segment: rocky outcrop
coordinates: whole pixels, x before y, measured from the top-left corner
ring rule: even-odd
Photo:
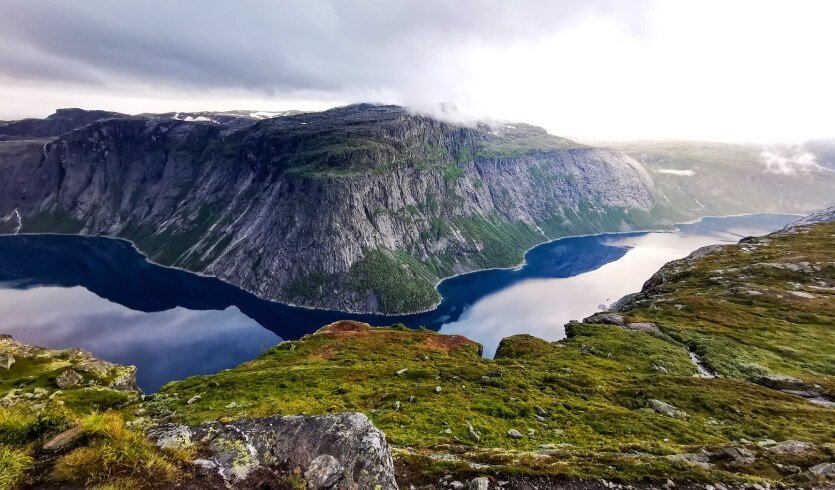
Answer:
[[[784,229],[784,231],[791,231],[803,226],[806,226],[816,224],[827,223],[835,221],[835,206],[832,206],[810,214],[788,225]]]
[[[132,366],[125,366],[108,362],[97,358],[90,353],[80,349],[53,350],[21,343],[6,335],[0,335],[0,359],[7,359],[9,376],[25,376],[31,379],[42,376],[47,377],[54,383],[53,389],[58,388],[62,389],[83,387],[94,387],[126,392],[133,392],[138,395],[140,391],[136,383],[136,368]],[[12,390],[3,397],[3,405],[13,404],[16,399],[23,397],[26,393],[20,390]],[[18,363],[14,360],[25,360],[25,363]],[[59,375],[49,374],[56,371]]]
[[[211,422],[193,427],[169,424],[151,429],[147,435],[161,448],[196,448],[198,457],[195,463],[198,467],[219,474],[222,478],[234,482],[242,482],[263,470],[278,470],[286,475],[295,473],[302,475],[308,488],[319,490],[334,488],[397,489],[391,452],[384,434],[361,413],[342,413],[333,415],[274,417],[258,419],[243,419],[229,423]]]

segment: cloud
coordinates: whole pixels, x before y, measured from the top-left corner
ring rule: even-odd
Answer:
[[[691,169],[680,170],[678,169],[657,169],[656,172],[663,174],[667,174],[681,176],[693,176],[695,173],[695,171]]]
[[[78,106],[132,113],[178,111],[245,109],[258,110],[317,109],[360,101],[395,103],[420,108],[451,100],[465,117],[527,122],[545,127],[553,133],[582,140],[675,137],[698,139],[784,141],[828,136],[835,100],[830,94],[835,81],[835,65],[823,62],[835,40],[829,21],[835,13],[835,3],[823,0],[776,1],[764,0],[665,2],[658,0],[455,0],[304,0],[252,0],[245,4],[208,0],[110,2],[106,0],[2,0],[0,12],[0,119],[47,115],[59,106]]]
[[[801,146],[793,145],[788,145],[784,146],[775,146],[763,149],[759,157],[761,162],[765,167],[765,172],[785,175],[790,175],[807,174],[823,170],[823,168],[818,162],[816,157]]]

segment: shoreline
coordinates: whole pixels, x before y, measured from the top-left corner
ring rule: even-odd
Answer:
[[[505,267],[494,267],[462,272],[441,278],[435,282],[434,287],[440,299],[430,307],[420,310],[396,313],[367,312],[347,310],[338,310],[327,308],[295,304],[266,298],[246,288],[223,279],[218,276],[190,270],[175,266],[161,264],[155,261],[137,247],[134,242],[126,238],[107,235],[96,235],[73,233],[58,233],[52,232],[32,233],[28,232],[0,235],[1,236],[66,236],[90,238],[100,238],[119,241],[129,244],[147,263],[160,267],[192,274],[200,277],[215,279],[254,296],[260,300],[289,307],[307,310],[350,315],[371,315],[381,317],[401,317],[429,313],[437,309],[442,303],[444,299],[439,287],[443,282],[463,276],[476,273],[495,270],[509,270],[514,271],[522,269],[527,263],[527,254],[536,248],[548,245],[565,239],[592,237],[606,235],[622,235],[632,233],[672,233],[680,230],[678,226],[698,223],[709,218],[728,218],[763,215],[806,216],[802,214],[769,212],[771,213],[742,213],[723,215],[707,215],[687,221],[671,224],[669,228],[638,229],[625,231],[610,231],[564,236],[546,240],[530,247],[522,252],[522,260],[516,265]]]

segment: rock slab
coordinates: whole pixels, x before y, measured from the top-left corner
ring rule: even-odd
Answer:
[[[376,428],[364,414],[350,412],[319,416],[297,416],[244,419],[226,423],[209,422],[196,426],[167,424],[150,429],[147,436],[160,447],[197,446],[201,468],[209,470],[232,482],[245,481],[256,469],[289,470],[298,467],[302,469],[308,486],[322,490],[341,486],[387,490],[398,488],[394,475],[394,466],[390,448],[383,432]]]

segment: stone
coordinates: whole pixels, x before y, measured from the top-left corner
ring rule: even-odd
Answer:
[[[827,462],[829,463],[823,463],[810,467],[807,473],[812,481],[819,482],[835,479],[835,463]]]
[[[685,416],[686,414],[678,409],[672,405],[662,401],[654,399],[648,401],[651,408],[660,414],[665,415],[669,417],[676,418],[680,418]]]
[[[312,460],[304,474],[304,479],[309,490],[324,490],[332,487],[341,479],[344,474],[344,468],[336,458],[328,454],[323,454]]]
[[[488,490],[489,486],[489,478],[481,476],[483,477],[477,477],[470,481],[469,486],[469,490]]]
[[[471,439],[476,442],[480,442],[481,436],[475,430],[472,425],[468,424],[468,434]]]
[[[776,444],[767,449],[769,452],[777,454],[800,454],[814,449],[815,447],[813,443],[792,440],[788,440]]]
[[[0,352],[0,368],[10,369],[12,365],[16,362],[14,357],[11,354]]]
[[[397,490],[391,450],[382,432],[363,413],[347,412],[317,416],[281,416],[242,419],[226,422],[211,421],[195,426],[167,424],[147,430],[148,438],[159,447],[174,448],[191,445],[193,441],[201,441],[201,457],[217,463],[214,472],[233,483],[246,479],[252,472],[260,468],[272,471],[282,468],[300,467],[309,470],[313,461],[323,455],[330,455],[342,466],[344,481],[356,483],[361,489]]]
[[[442,387],[440,386],[435,386],[437,387],[433,390],[437,393],[441,393],[442,389]]]
[[[400,411],[401,407],[401,402],[399,401],[395,401],[392,406],[395,412],[396,411]]]
[[[198,458],[192,461],[192,465],[193,464],[205,470],[209,471],[213,471],[216,466],[212,461]]]
[[[523,438],[523,435],[518,430],[514,429],[510,429],[507,433],[507,436],[513,439],[519,439]]]
[[[68,369],[61,373],[56,379],[56,384],[59,388],[64,389],[71,387],[79,386],[83,379],[81,375],[77,372],[71,369]]]
[[[44,444],[42,448],[44,451],[53,452],[58,452],[72,447],[82,434],[83,428],[79,423],[78,425],[55,436]]]
[[[230,409],[237,408],[238,406],[237,402],[233,401],[231,402],[225,406],[225,408]]]
[[[399,370],[394,373],[399,376],[403,375],[404,374],[408,371],[408,368],[404,368]]]
[[[454,490],[459,490],[463,488],[464,486],[463,482],[457,481],[451,481],[448,487]]]
[[[655,324],[650,322],[636,322],[634,323],[629,323],[623,328],[628,331],[640,332],[644,332],[659,333],[660,331],[659,327]]]
[[[744,448],[737,446],[729,446],[719,450],[715,455],[720,458],[729,459],[732,465],[739,466],[745,466],[753,463],[756,459],[755,455],[750,451]]]
[[[627,322],[625,320],[623,316],[617,314],[611,313],[597,313],[589,317],[583,319],[583,323],[592,324],[605,324],[614,325],[622,327],[626,326]]]
[[[186,404],[189,405],[191,405],[195,403],[200,400],[202,399],[201,395],[195,395],[187,400]]]
[[[537,415],[544,418],[549,416],[548,412],[543,409],[543,408],[539,406],[535,406],[535,410]]]

